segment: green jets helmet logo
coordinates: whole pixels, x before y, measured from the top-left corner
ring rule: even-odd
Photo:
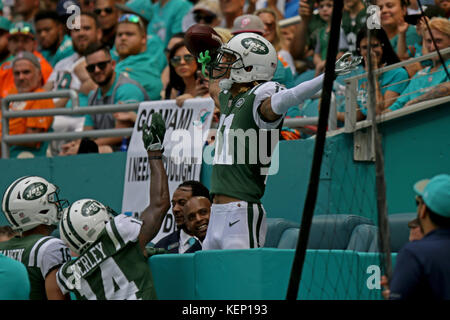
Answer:
[[[266,44],[264,44],[261,40],[254,38],[246,38],[241,41],[241,45],[247,49],[251,48],[251,52],[261,55],[265,55],[269,53],[269,49]]]
[[[44,183],[40,182],[36,182],[31,184],[24,190],[23,194],[23,198],[26,200],[34,200],[39,198],[43,196],[47,191],[47,187]]]
[[[90,216],[97,214],[101,209],[101,207],[99,203],[94,201],[86,201],[88,202],[84,203],[81,209],[81,213],[82,215],[87,217]]]

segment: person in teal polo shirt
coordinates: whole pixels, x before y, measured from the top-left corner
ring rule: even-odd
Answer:
[[[147,30],[158,35],[162,41],[165,48],[173,35],[182,31],[182,21],[184,17],[189,11],[193,7],[192,3],[186,0],[159,0],[154,3],[152,7],[152,17]]]
[[[418,72],[411,80],[408,86],[394,104],[389,107],[390,111],[401,109],[403,107],[419,102],[443,96],[448,96],[448,90],[439,90],[437,85],[444,83],[448,84],[450,81],[448,74],[445,70],[438,56],[432,58],[433,66],[428,67]],[[440,50],[450,47],[450,20],[443,18],[432,18],[429,23],[430,28],[437,45]],[[429,32],[424,33],[425,46],[428,52],[432,52],[436,51],[436,47],[434,45]],[[443,56],[446,68],[448,71],[450,64],[450,59],[449,55]]]
[[[29,300],[30,290],[30,283],[25,265],[20,262],[10,258],[0,253],[0,300]]]

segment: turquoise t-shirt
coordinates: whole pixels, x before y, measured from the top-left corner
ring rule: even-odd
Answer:
[[[49,50],[42,50],[41,53],[44,57],[51,65],[53,67],[61,60],[73,54],[74,52],[71,36],[65,35],[61,44],[55,53],[56,54],[52,54]]]
[[[161,98],[160,94],[163,86],[161,81],[159,69],[155,66],[154,57],[147,51],[136,55],[132,55],[117,63],[115,70],[117,74],[125,73],[132,79],[136,81],[145,89],[151,100],[160,100]]]
[[[164,54],[164,47],[162,42],[159,37],[154,34],[147,34],[147,38],[146,51],[148,53],[148,57],[152,66],[158,73],[162,73],[167,64],[167,60]],[[111,56],[114,61],[119,62],[120,59],[117,52],[115,45],[110,51]]]
[[[124,103],[124,104],[141,102],[145,100],[144,94],[142,92],[137,86],[131,83],[124,83],[117,88],[113,102],[115,104],[119,103]],[[85,121],[84,126],[94,126],[93,118],[89,114],[85,116]],[[116,76],[113,84],[104,97],[111,96],[118,80],[118,75],[116,72]],[[100,89],[97,94],[97,98],[101,99],[101,94]],[[96,92],[94,91],[90,91],[89,97]]]
[[[433,74],[429,74],[431,67],[428,67],[419,71],[414,76],[410,81],[409,84],[403,92],[401,97],[398,98],[394,104],[389,107],[392,111],[400,109],[408,102],[420,96],[425,93],[429,87],[435,86],[441,83],[448,81],[446,73],[442,65]],[[450,64],[450,59],[446,59],[446,67],[449,68]]]
[[[398,93],[400,96],[407,86],[409,77],[408,72],[403,68],[398,68],[382,73],[378,78],[381,94],[384,96],[387,91],[392,91]],[[361,112],[367,117],[368,90],[368,83],[367,79],[360,79],[358,83],[357,100]],[[359,66],[357,75],[358,74],[366,73],[363,67]]]
[[[147,30],[149,34],[153,33],[159,36],[162,41],[165,48],[173,35],[182,31],[182,21],[184,17],[189,11],[192,8],[193,4],[186,0],[170,0],[162,7],[160,7],[160,2],[158,1],[152,5],[152,19],[148,26]]]
[[[6,256],[0,253],[0,300],[29,300],[30,292],[30,283],[27,270],[25,266],[20,262]]]
[[[284,67],[279,58],[278,60],[277,67],[273,77],[271,81],[277,82],[286,86],[286,88],[290,88],[293,87],[293,78],[292,73],[289,67]]]
[[[406,44],[409,57],[414,57],[414,48],[415,44],[420,44],[423,42],[422,41],[421,37],[417,34],[416,29],[414,26],[410,25],[409,26],[406,32]],[[395,52],[397,52],[398,38],[398,34],[391,39],[390,38],[390,42]]]

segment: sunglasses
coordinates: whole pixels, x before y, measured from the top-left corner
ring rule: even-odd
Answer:
[[[92,64],[90,64],[86,66],[86,70],[90,73],[93,73],[95,70],[97,66],[102,71],[106,68],[107,64],[111,62],[111,60],[107,60],[109,61],[104,61]]]
[[[96,15],[100,15],[103,11],[108,15],[112,13],[113,12],[113,8],[111,7],[105,7],[107,8],[99,9],[101,8],[95,9],[94,8],[94,12]]]
[[[14,34],[19,33],[28,34],[32,35],[33,34],[31,28],[27,26],[23,27],[15,27],[10,29],[9,32],[10,34]]]
[[[196,23],[200,23],[202,20],[206,23],[204,24],[210,24],[217,16],[213,14],[211,15],[207,15],[203,14],[200,12],[195,12],[194,15],[194,19]]]
[[[187,64],[189,64],[195,61],[195,57],[194,56],[189,54],[186,54],[182,56],[175,56],[170,59],[171,65],[175,67],[180,66],[182,58]]]

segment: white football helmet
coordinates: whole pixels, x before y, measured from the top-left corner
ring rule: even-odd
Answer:
[[[210,65],[210,77],[215,79],[222,78],[231,68],[229,79],[225,79],[231,84],[234,82],[239,83],[246,83],[259,80],[268,81],[272,79],[277,67],[278,59],[276,51],[270,42],[258,34],[245,32],[238,34],[231,39],[218,50],[216,58]]]
[[[48,225],[54,225],[59,221],[64,207],[68,205],[68,200],[60,200],[58,196],[59,188],[42,177],[34,176],[25,176],[14,181],[7,189],[3,196],[2,203],[2,209],[7,219],[15,231],[22,232],[27,231],[41,224]]]
[[[60,223],[60,234],[61,238],[70,248],[74,252],[78,254],[82,253],[92,242],[94,242],[105,227],[106,223],[112,219],[113,215],[108,207],[97,201],[92,199],[82,199],[75,202],[64,210]]]

